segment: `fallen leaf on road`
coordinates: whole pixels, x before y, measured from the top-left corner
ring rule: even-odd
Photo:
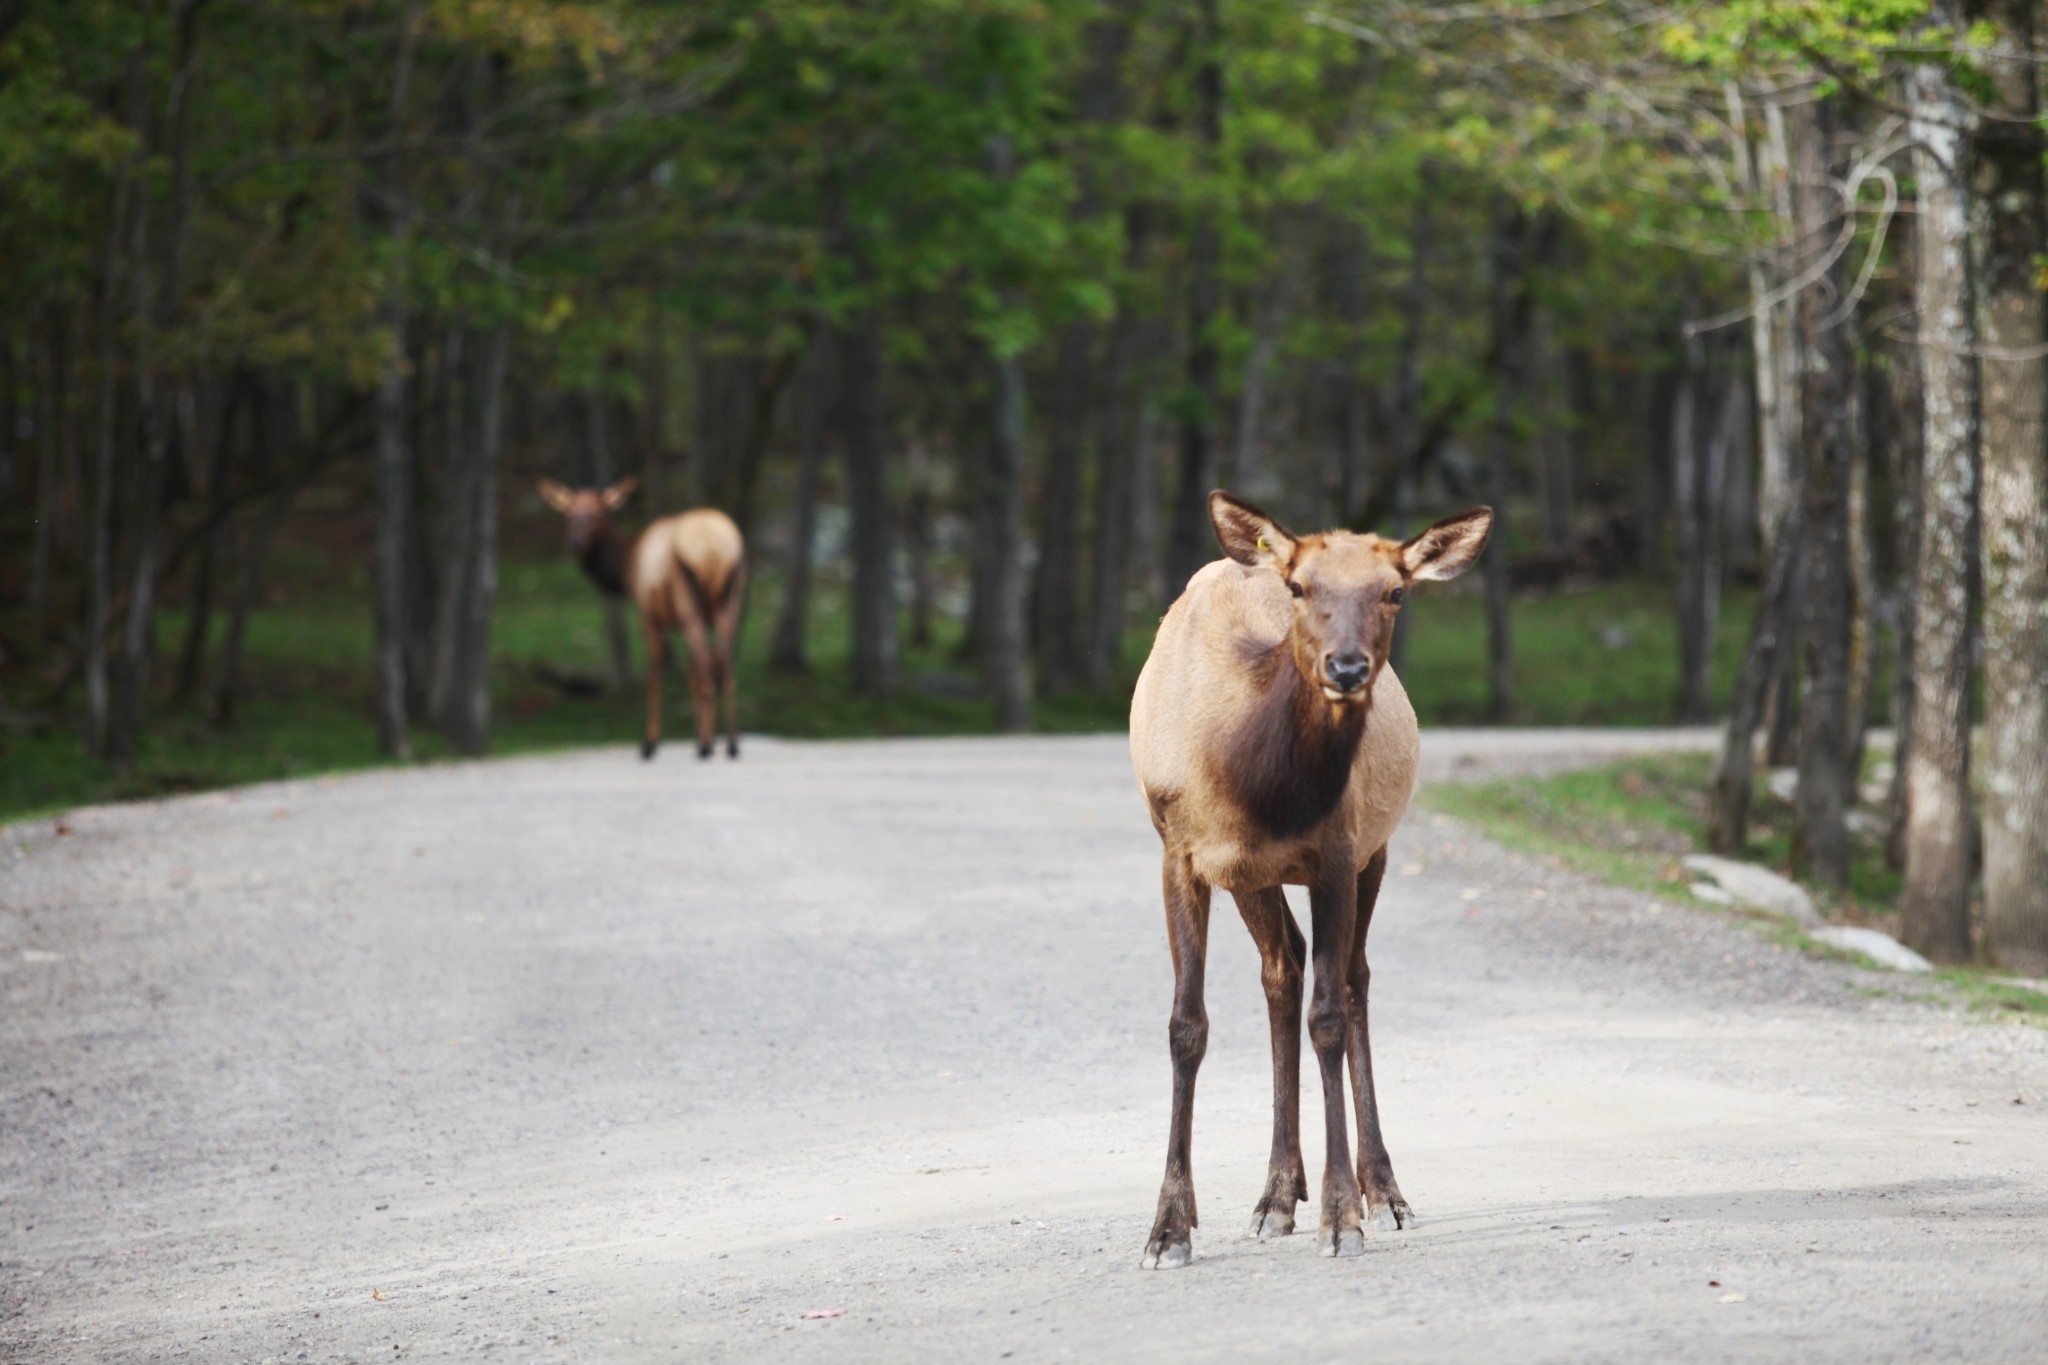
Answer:
[[[61,820],[54,822],[54,832],[58,837],[69,836],[72,832],[72,827],[67,823]]]
[[[845,1215],[834,1214],[825,1216],[820,1220],[826,1222],[845,1221]]]
[[[1708,1287],[1721,1287],[1721,1282],[1717,1280],[1709,1280],[1707,1283]]]
[[[379,1301],[387,1301],[389,1297],[382,1294],[381,1290],[373,1288],[372,1293],[373,1299]]]
[[[1717,1302],[1721,1304],[1732,1304],[1746,1302],[1746,1296],[1739,1293],[1729,1293],[1718,1297]]]
[[[801,1320],[829,1319],[843,1316],[846,1310],[842,1308],[828,1308],[807,1311],[801,1315]]]

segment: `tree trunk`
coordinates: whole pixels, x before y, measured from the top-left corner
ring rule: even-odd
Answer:
[[[1754,742],[1786,642],[1785,630],[1794,609],[1792,587],[1797,575],[1798,556],[1797,501],[1793,501],[1781,513],[1786,519],[1770,529],[1771,552],[1751,629],[1749,643],[1730,698],[1728,719],[1721,751],[1709,791],[1706,825],[1707,843],[1715,853],[1738,857],[1746,850],[1748,820],[1752,795]]]
[[[1919,206],[1915,229],[1915,292],[1919,308],[1918,360],[1921,369],[1925,424],[1919,551],[1915,568],[1914,717],[1906,763],[1905,875],[1901,901],[1901,940],[1936,960],[1955,962],[1970,956],[1969,895],[1973,861],[1970,774],[1970,631],[1978,488],[1977,381],[1969,254],[1967,196],[1962,177],[1964,106],[1946,69],[1931,62],[1914,68],[1910,80]]]
[[[988,465],[981,482],[981,495],[985,502],[984,523],[991,538],[988,625],[983,663],[995,704],[997,729],[1003,733],[1027,732],[1032,722],[1031,673],[1026,622],[1026,590],[1023,567],[1026,391],[1022,365],[1014,356],[994,356],[994,418]]]
[[[1096,341],[1096,329],[1085,323],[1073,323],[1062,333],[1054,365],[1053,410],[1048,416],[1049,449],[1041,507],[1040,550],[1033,593],[1034,637],[1046,691],[1061,692],[1074,688],[1081,670],[1079,603],[1081,547],[1082,468],[1091,398],[1089,381]]]
[[[407,416],[408,311],[403,282],[407,230],[402,222],[392,229],[393,268],[383,311],[390,349],[376,394],[375,423],[377,518],[375,545],[376,587],[375,652],[375,701],[379,751],[389,758],[410,757],[407,681],[409,533],[413,485]]]
[[[61,461],[59,445],[66,405],[63,356],[67,346],[62,326],[63,310],[56,306],[46,306],[40,346],[34,346],[31,359],[41,361],[35,374],[37,455],[35,526],[28,596],[31,638],[40,642],[48,626],[58,503],[58,484]]]
[[[1769,541],[1775,527],[1787,523],[1787,514],[1802,485],[1801,340],[1797,329],[1796,300],[1786,299],[1773,303],[1759,313],[1751,331],[1756,350],[1759,409],[1760,463],[1758,527],[1766,558],[1774,548]],[[1764,105],[1766,134],[1758,148],[1758,175],[1761,189],[1778,222],[1781,244],[1796,238],[1794,197],[1784,105],[1773,102]],[[1752,291],[1777,286],[1797,272],[1797,263],[1780,258],[1769,271],[1759,269],[1752,272]]]
[[[1846,406],[1847,444],[1849,455],[1849,558],[1851,598],[1850,699],[1846,712],[1849,729],[1849,745],[1844,767],[1850,805],[1855,805],[1874,705],[1879,653],[1877,642],[1881,611],[1876,576],[1871,489],[1872,464],[1876,458],[1871,401],[1871,368],[1859,351],[1850,373],[1850,400]]]
[[[906,484],[902,527],[909,582],[909,641],[914,647],[929,648],[933,641],[932,622],[935,611],[936,588],[932,559],[933,524],[935,515],[935,479],[928,447],[921,437],[911,440],[906,447]]]
[[[1428,314],[1428,268],[1434,244],[1434,222],[1432,211],[1436,197],[1431,164],[1426,158],[1418,167],[1418,185],[1410,243],[1410,267],[1401,302],[1402,338],[1396,373],[1394,446],[1391,474],[1391,501],[1394,537],[1404,540],[1415,531],[1415,481],[1422,437],[1421,360]],[[1411,613],[1397,615],[1388,661],[1398,674],[1405,666],[1412,625]],[[1345,517],[1355,516],[1355,509],[1346,508]]]
[[[410,589],[408,571],[414,479],[408,415],[408,367],[411,345],[407,271],[411,232],[411,206],[401,199],[398,207],[387,210],[389,262],[381,311],[388,348],[376,395],[374,418],[377,515],[374,558],[376,587],[374,704],[380,753],[393,758],[410,758],[407,659]],[[388,106],[387,133],[395,138],[404,123],[421,6],[418,0],[402,13]],[[366,168],[388,184],[397,184],[403,166],[392,164]]]
[[[1280,247],[1282,254],[1278,277],[1274,281],[1255,320],[1253,343],[1246,361],[1234,438],[1222,453],[1217,483],[1225,488],[1242,487],[1247,479],[1256,478],[1259,450],[1265,426],[1274,358],[1306,270],[1306,247],[1289,239],[1295,234],[1282,227]]]
[[[88,537],[88,595],[85,678],[88,707],[88,748],[98,757],[110,756],[112,704],[106,637],[112,611],[114,515],[113,506],[120,427],[118,407],[119,341],[122,247],[140,157],[139,151],[126,158],[117,174],[102,265],[97,313],[100,354],[98,413]],[[139,44],[127,54],[124,77],[126,113],[140,145],[142,141],[144,54]]]
[[[214,588],[221,548],[232,532],[224,509],[229,502],[228,457],[237,413],[245,386],[252,380],[245,370],[231,379],[215,433],[205,490],[211,505],[207,516],[212,528],[205,532],[188,595],[186,635],[179,654],[172,703],[183,707],[196,695],[201,682],[207,645],[211,632],[215,593]]]
[[[1673,416],[1673,504],[1677,535],[1680,666],[1679,717],[1684,724],[1706,724],[1713,714],[1711,687],[1722,579],[1722,526],[1727,464],[1740,455],[1739,442],[1749,420],[1745,388],[1726,367],[1711,363],[1712,352],[1701,337],[1687,338],[1685,368]]]
[[[2048,361],[2042,357],[2048,322],[2035,259],[2048,239],[2035,43],[2036,7],[2025,0],[1975,0],[1967,17],[1997,25],[1999,44],[1986,61],[1998,117],[1979,126],[1973,180],[1978,273],[1977,328],[1982,347],[1982,543],[1985,729],[1984,892],[1988,949],[1999,965],[2031,975],[2048,975],[2048,604]]]
[[[1646,376],[1643,393],[1644,418],[1634,481],[1636,507],[1638,568],[1646,572],[1656,573],[1663,568],[1662,535],[1670,493],[1671,461],[1670,440],[1682,376],[1662,367]]]
[[[1922,509],[1921,487],[1926,419],[1921,384],[1921,356],[1915,345],[1892,351],[1889,369],[1890,419],[1886,422],[1888,474],[1894,505],[1895,553],[1891,591],[1895,607],[1895,644],[1891,698],[1891,720],[1894,734],[1893,775],[1887,800],[1887,861],[1901,870],[1905,864],[1907,755],[1912,751],[1917,703],[1916,645],[1917,619],[1916,577],[1919,568]],[[1899,245],[1909,291],[1917,258],[1917,232],[1902,219],[1902,227],[1913,235]]]
[[[882,383],[879,326],[872,312],[864,312],[837,333],[839,412],[846,462],[852,560],[852,683],[857,692],[877,696],[894,696],[900,679],[885,443],[880,387]]]
[[[1483,558],[1489,641],[1489,718],[1498,724],[1509,719],[1514,712],[1512,636],[1508,581],[1510,466],[1515,440],[1514,425],[1526,368],[1531,301],[1527,283],[1528,270],[1543,253],[1536,239],[1548,231],[1534,227],[1520,208],[1501,200],[1494,205],[1491,277],[1491,304],[1495,362],[1495,398],[1486,481],[1498,525]]]
[[[463,492],[472,527],[464,539],[465,557],[449,566],[450,575],[461,580],[457,609],[447,624],[454,639],[451,670],[441,722],[452,746],[460,753],[479,754],[487,748],[491,723],[491,629],[497,584],[498,492],[503,445],[505,381],[509,366],[510,326],[501,320],[484,336],[471,395],[476,419]],[[659,659],[649,659],[647,667],[659,667]]]
[[[1219,299],[1220,246],[1213,212],[1199,210],[1189,226],[1187,400],[1181,420],[1179,474],[1170,522],[1165,597],[1176,600],[1195,571],[1212,557],[1213,535],[1207,512],[1207,497],[1214,477],[1219,361],[1215,330]],[[1222,135],[1223,72],[1218,0],[1200,0],[1194,41],[1197,50],[1195,78],[1196,120],[1200,164],[1204,174],[1218,174]]]
[[[1109,366],[1101,387],[1106,416],[1098,441],[1098,468],[1086,681],[1091,692],[1106,695],[1116,687],[1125,612],[1128,571],[1133,547],[1136,482],[1139,463],[1146,458],[1155,434],[1155,410],[1133,380],[1132,354],[1139,335],[1130,319],[1119,317],[1109,347]]]
[[[1804,366],[1801,377],[1802,442],[1807,463],[1802,491],[1802,637],[1804,669],[1793,846],[1793,867],[1829,887],[1844,888],[1848,880],[1847,785],[1850,619],[1848,518],[1850,461],[1843,414],[1852,367],[1845,328],[1827,325],[1827,316],[1844,297],[1845,276],[1839,259],[1819,283],[1801,292],[1798,311]],[[1839,117],[1832,100],[1820,100],[1800,112],[1796,133],[1799,179],[1796,196],[1801,241],[1815,245],[1834,241],[1839,205],[1832,187],[1842,170],[1832,162]]]
[[[831,416],[831,347],[819,347],[812,357],[800,415],[798,476],[781,600],[770,651],[770,667],[787,672],[807,672],[806,626],[815,534],[819,476],[823,458],[824,432]]]

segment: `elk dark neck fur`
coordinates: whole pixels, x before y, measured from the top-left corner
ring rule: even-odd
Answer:
[[[609,523],[599,527],[589,543],[580,554],[579,561],[586,574],[608,597],[624,597],[627,589],[625,578],[631,542]]]
[[[1337,713],[1294,664],[1289,641],[1283,640],[1253,663],[1257,699],[1243,723],[1225,743],[1225,784],[1250,819],[1272,836],[1290,838],[1310,830],[1329,815],[1346,791],[1366,723],[1368,705],[1347,705]]]

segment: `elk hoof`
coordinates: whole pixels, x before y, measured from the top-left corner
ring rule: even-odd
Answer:
[[[734,759],[738,759],[740,752],[739,745],[737,739],[732,739],[728,741],[726,752],[729,758]]]
[[[1142,1262],[1142,1269],[1166,1269],[1186,1267],[1192,1260],[1191,1243],[1186,1233],[1180,1233],[1176,1241],[1172,1235],[1156,1236],[1148,1246]]]
[[[1292,1235],[1295,1230],[1295,1215],[1292,1206],[1277,1206],[1255,1210],[1250,1235],[1259,1240]]]
[[[1414,1229],[1419,1226],[1419,1222],[1406,1201],[1396,1196],[1386,1203],[1369,1205],[1367,1213],[1368,1219],[1374,1227],[1384,1230]]]
[[[698,747],[698,757],[701,759],[707,759],[711,757],[714,751],[714,746],[707,742],[701,743]]]
[[[650,739],[644,739],[640,748],[640,755],[644,761],[650,761],[655,757],[658,747],[658,741]]]
[[[1319,1230],[1318,1245],[1319,1254],[1326,1257],[1342,1257],[1361,1256],[1364,1251],[1364,1241],[1362,1231],[1354,1226],[1334,1230],[1326,1224]]]

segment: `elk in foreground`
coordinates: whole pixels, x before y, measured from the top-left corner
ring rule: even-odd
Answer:
[[[1381,1226],[1412,1227],[1415,1217],[1398,1189],[1378,1121],[1368,1033],[1366,935],[1386,866],[1387,843],[1413,796],[1420,754],[1417,720],[1400,682],[1385,663],[1398,611],[1412,582],[1454,578],[1484,550],[1494,514],[1482,507],[1443,521],[1404,542],[1338,531],[1296,538],[1259,510],[1221,491],[1210,494],[1210,517],[1227,558],[1200,569],[1164,618],[1134,693],[1130,731],[1134,770],[1164,848],[1163,887],[1176,990],[1168,1034],[1175,1078],[1165,1175],[1143,1264],[1149,1267],[1185,1265],[1197,1219],[1189,1160],[1194,1087],[1207,1039],[1204,972],[1212,887],[1230,890],[1261,955],[1274,1065],[1274,1125],[1268,1178],[1250,1229],[1259,1238],[1293,1232],[1296,1204],[1308,1197],[1297,1121],[1304,958],[1313,956],[1314,988],[1307,1021],[1323,1085],[1326,1139],[1318,1249],[1325,1255],[1361,1254],[1365,1211]],[[1308,887],[1314,946],[1306,944],[1281,891],[1287,883]],[[1358,1166],[1351,1169],[1344,1098],[1347,1057],[1359,1131]]]
[[[747,572],[743,538],[736,524],[723,512],[705,507],[652,521],[637,537],[626,537],[612,524],[611,515],[626,502],[637,482],[630,477],[605,489],[570,489],[550,479],[539,482],[540,495],[567,519],[569,546],[589,578],[608,596],[630,596],[639,610],[646,647],[647,707],[641,757],[651,760],[660,740],[661,643],[665,632],[680,632],[688,641],[699,757],[709,757],[713,751],[719,691],[724,695],[728,756],[738,757],[736,653]]]

